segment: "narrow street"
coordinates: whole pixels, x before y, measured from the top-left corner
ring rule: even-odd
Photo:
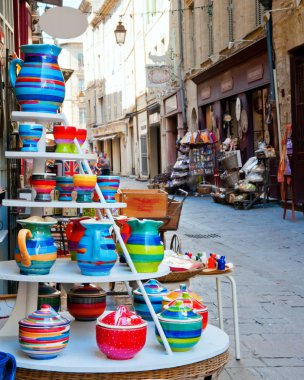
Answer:
[[[214,203],[210,196],[198,197],[191,196],[185,201],[177,235],[181,238],[183,252],[189,251],[195,253],[204,251],[208,254],[212,252],[226,256],[227,262],[233,262],[235,269],[234,276],[237,286],[241,355],[241,361],[235,360],[235,353],[232,305],[230,283],[222,280],[222,293],[225,331],[230,335],[230,360],[224,371],[219,375],[219,380],[247,380],[256,379],[279,380],[304,380],[304,321],[303,317],[304,299],[302,268],[304,264],[304,215],[297,211],[295,221],[291,222],[291,212],[287,212],[286,220],[282,220],[283,210],[276,204],[266,204],[264,208],[260,205],[248,211],[236,210],[228,206]],[[211,324],[218,325],[218,319],[215,280],[206,276],[197,276],[191,282],[192,289],[202,295],[204,303],[209,307],[209,319]],[[141,182],[122,177],[120,188],[146,188],[146,182]],[[167,232],[166,240],[170,241],[171,233]]]

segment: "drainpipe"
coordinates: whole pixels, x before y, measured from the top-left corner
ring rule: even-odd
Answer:
[[[185,133],[188,129],[187,124],[186,108],[185,87],[184,82],[182,76],[182,68],[184,64],[184,52],[183,39],[182,18],[182,4],[181,0],[178,0],[178,21],[179,43],[179,50],[180,58],[178,68],[178,77],[180,86],[181,100],[182,113],[183,123],[183,127]]]

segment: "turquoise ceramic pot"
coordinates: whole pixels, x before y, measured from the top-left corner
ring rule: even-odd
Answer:
[[[159,221],[149,220],[144,220],[132,219],[127,222],[132,231],[130,236],[127,242],[126,247],[130,255],[136,269],[140,273],[150,273],[157,272],[159,265],[163,259],[164,255],[164,247],[159,236],[158,229],[163,223]]]
[[[182,300],[176,300],[166,309],[161,313],[157,315],[164,332],[164,333],[173,352],[183,352],[188,351],[199,342],[202,332],[202,316],[196,313],[189,307],[185,305]],[[164,345],[157,329],[155,329],[156,337],[159,342]]]
[[[110,235],[109,230],[112,224],[109,220],[101,220],[97,221],[93,219],[87,219],[80,222],[85,228],[85,232],[78,245],[77,252],[77,263],[83,275],[94,276],[98,275],[103,276],[109,275],[111,270],[115,264],[117,257],[115,250],[115,243]]]
[[[22,45],[21,50],[24,55],[24,61],[18,58],[11,61],[9,69],[9,73],[10,81],[14,89],[16,97],[22,111],[29,112],[37,112],[56,113],[63,101],[65,96],[65,84],[63,76],[58,63],[58,58],[61,48],[55,45],[45,44],[34,44],[32,45]],[[22,66],[18,76],[16,76],[16,65]]]
[[[168,294],[168,289],[161,284],[160,282],[155,279],[149,279],[144,285],[145,290],[147,294],[156,313],[160,313],[162,309],[162,298]],[[133,295],[134,309],[140,316],[146,320],[153,320],[153,319],[148,308],[141,291],[140,288],[133,291]]]

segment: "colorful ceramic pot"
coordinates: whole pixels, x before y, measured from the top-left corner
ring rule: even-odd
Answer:
[[[205,330],[207,326],[208,322],[208,307],[204,305],[199,301],[191,297],[189,293],[185,292],[182,294],[182,298],[177,298],[183,302],[183,304],[193,309],[194,312],[202,316],[202,329]],[[172,306],[175,301],[171,301],[168,305],[165,306],[165,308]]]
[[[110,313],[106,316],[98,319],[96,326],[96,339],[98,347],[102,353],[104,353],[109,359],[122,360],[132,359],[145,345],[147,332],[147,322],[132,312],[125,306],[119,306],[116,311]]]
[[[39,283],[38,290],[38,304],[37,306],[39,310],[43,304],[48,304],[57,312],[59,311],[61,300],[61,292],[53,287],[49,285],[46,283]]]
[[[119,176],[115,176],[101,175],[102,176],[97,176],[97,183],[103,195],[106,202],[108,203],[112,203],[116,202],[115,197],[116,194],[119,187],[120,182],[120,178]]]
[[[182,298],[184,292],[187,292],[190,296],[192,298],[200,302],[202,302],[202,298],[199,295],[187,288],[186,284],[180,284],[180,288],[178,289],[176,289],[170,292],[165,296],[164,295],[162,303],[163,309],[164,309],[166,305],[168,305],[170,302],[179,298]]]
[[[29,112],[37,112],[56,113],[63,101],[65,96],[65,82],[61,71],[57,61],[61,48],[55,45],[43,44],[35,44],[31,45],[22,45],[21,50],[24,55],[24,61],[20,59],[13,59],[10,64],[9,71],[10,82],[14,88],[15,94],[22,111]],[[16,71],[17,65],[21,66],[21,70],[16,78]]]
[[[95,285],[87,283],[82,284],[74,286],[69,292],[67,296],[67,307],[69,312],[76,320],[83,321],[91,321],[95,320],[105,312],[106,306],[106,292],[101,288]]]
[[[0,379],[5,380],[14,380],[15,378],[17,364],[16,366],[16,360],[14,356],[8,353],[4,352],[0,352]]]
[[[80,146],[81,147],[84,143],[86,139],[87,135],[87,130],[82,128],[77,128],[76,131],[76,136],[75,136]],[[75,144],[73,144],[72,147],[72,152],[78,154],[78,152],[77,148]]]
[[[36,196],[34,200],[34,201],[43,202],[52,202],[51,193],[54,189],[56,185],[56,174],[52,173],[33,173],[30,181],[32,186],[36,192]]]
[[[173,352],[182,352],[189,351],[200,340],[202,332],[202,316],[196,313],[189,307],[185,305],[182,300],[175,300],[170,307],[166,309],[161,313],[157,315],[164,332],[164,333]],[[157,340],[163,345],[162,340],[157,329],[155,328]]]
[[[61,316],[48,304],[43,304],[41,308],[19,321],[19,343],[23,351],[30,357],[34,359],[52,359],[62,352],[68,343],[70,330],[70,321],[67,319]]]
[[[53,130],[54,139],[56,143],[56,148],[55,152],[58,153],[73,153],[73,145],[74,139],[76,135],[76,127],[70,126],[54,125]]]
[[[77,197],[76,201],[81,203],[88,202],[92,202],[92,193],[95,187],[97,179],[96,175],[84,174],[75,174],[73,177],[74,188],[77,192]]]
[[[19,127],[19,136],[22,142],[23,146],[20,151],[31,152],[37,152],[38,150],[38,143],[42,135],[43,131],[43,126],[38,124],[20,124]]]
[[[164,287],[161,283],[154,279],[149,279],[144,285],[145,290],[147,294],[156,313],[160,313],[162,309],[162,297],[168,294],[168,289]],[[133,291],[133,301],[135,310],[140,316],[146,320],[153,320],[140,288]]]
[[[164,255],[164,247],[159,236],[158,229],[163,223],[163,222],[151,220],[143,220],[133,219],[128,221],[128,224],[131,228],[132,232],[127,242],[126,246],[136,269],[140,273],[150,273],[157,272],[159,265],[163,259]]]
[[[26,275],[39,275],[48,274],[51,268],[55,262],[57,257],[57,248],[51,233],[51,227],[58,222],[56,219],[50,217],[42,218],[37,216],[33,216],[26,219],[16,221],[24,227],[18,232],[18,243],[15,255],[16,262],[20,269],[20,273]]]
[[[65,231],[68,242],[68,251],[71,257],[71,260],[76,261],[76,259],[78,244],[80,240],[83,236],[84,235],[85,227],[81,225],[80,221],[90,219],[89,217],[82,217],[80,218],[70,218],[70,220],[67,225]]]
[[[72,201],[72,193],[74,189],[73,178],[72,176],[57,176],[56,179],[56,188],[59,192],[59,201]]]
[[[124,243],[126,244],[126,243],[131,235],[131,228],[126,221],[131,220],[131,219],[124,215],[120,215],[122,216],[114,217],[115,222],[118,226],[120,229],[120,233]],[[116,250],[119,256],[119,259],[120,263],[124,264],[127,262],[126,261],[121,245],[117,239],[116,246]]]
[[[109,220],[100,220],[88,219],[80,222],[85,228],[85,232],[78,245],[77,254],[77,262],[82,274],[85,275],[94,276],[98,275],[103,276],[109,275],[111,270],[115,264],[117,257],[114,241],[110,235],[109,230],[112,224]]]

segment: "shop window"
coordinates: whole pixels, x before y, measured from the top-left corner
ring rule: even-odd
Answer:
[[[268,92],[266,88],[260,90],[252,92],[252,98],[253,120],[253,130],[254,150],[258,149],[258,143],[265,140],[265,134],[267,134],[268,127],[267,120],[267,112],[266,108],[268,97]]]
[[[79,111],[79,127],[81,128],[85,128],[86,126],[86,110],[84,108],[80,108]]]

